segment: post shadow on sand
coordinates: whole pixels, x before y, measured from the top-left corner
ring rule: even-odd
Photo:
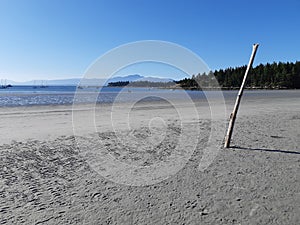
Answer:
[[[272,149],[256,148],[243,147],[239,146],[233,146],[229,148],[234,149],[240,150],[253,151],[257,151],[270,152],[281,153],[292,154],[296,154],[300,155],[300,150],[299,152],[295,151],[282,150],[276,149]]]

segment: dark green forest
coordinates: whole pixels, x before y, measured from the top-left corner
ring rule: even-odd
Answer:
[[[251,69],[248,76],[246,86],[248,88],[255,88],[278,89],[296,89],[300,88],[300,62],[298,61],[294,63],[289,62],[285,63],[280,62],[278,63],[275,62],[271,64],[267,63],[266,65],[261,64]],[[192,78],[186,78],[177,82],[178,85],[183,88],[192,89],[211,88],[218,87],[218,84],[221,88],[228,89],[238,88],[241,84],[246,70],[246,65],[244,66],[217,70],[213,72],[209,72],[208,74],[200,74],[192,76]]]
[[[165,88],[169,88],[176,85],[176,83],[174,82],[160,82],[142,81],[135,81],[131,82],[127,81],[119,81],[117,82],[112,82],[108,83],[108,86],[111,87],[125,87],[123,86],[132,87],[154,87]]]
[[[185,89],[198,90],[205,88],[211,88],[234,89],[238,88],[241,85],[247,65],[238,67],[217,70],[208,73],[193,75],[192,78],[185,78],[185,79],[173,82],[160,82],[138,81],[131,82],[127,81],[113,82],[108,84],[108,86],[119,86],[142,87],[178,88],[180,87]],[[261,64],[251,69],[248,76],[246,84],[246,88],[276,89],[300,89],[300,61],[296,61],[295,63],[288,62],[284,63],[283,62],[268,64]]]

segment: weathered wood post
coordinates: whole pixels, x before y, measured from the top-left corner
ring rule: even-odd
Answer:
[[[244,88],[249,71],[251,69],[259,44],[254,44],[253,47],[252,54],[243,79],[236,101],[234,107],[233,111],[230,116],[230,120],[227,132],[226,134],[224,147],[227,148],[230,146],[231,137],[233,132],[234,125],[237,114],[241,99],[243,94]]]

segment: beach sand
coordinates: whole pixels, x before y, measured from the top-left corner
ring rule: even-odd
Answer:
[[[206,102],[195,102],[196,106],[180,101],[175,107],[165,102],[141,103],[131,107],[129,115],[125,104],[116,104],[113,109],[108,105],[96,106],[95,117],[91,118],[92,105],[79,105],[74,108],[75,112],[72,118],[72,106],[42,106],[1,108],[0,173],[0,224],[236,224],[300,224],[300,91],[295,91],[292,98],[279,97],[274,99],[263,96],[251,98],[244,96],[237,119],[230,149],[222,148],[228,119],[235,99],[226,99],[226,110],[217,102],[213,102],[216,112],[212,117]],[[112,156],[121,163],[131,164],[140,168],[152,168],[143,178],[138,172],[126,177],[120,170],[113,176],[107,175],[95,157],[84,153],[89,153],[85,148],[99,148],[99,144],[104,147],[100,150]],[[165,163],[179,170],[168,176],[154,176],[157,163]],[[198,169],[206,152],[209,148],[214,149],[213,157],[204,169]],[[181,144],[187,148],[180,148],[175,157],[181,165],[168,159],[176,147]],[[152,179],[157,181],[152,184],[133,182],[134,175],[137,179],[145,179],[145,183]],[[73,124],[77,124],[74,133]],[[106,174],[106,179],[100,174]],[[188,149],[195,150],[188,153]],[[196,145],[191,143],[196,140]]]

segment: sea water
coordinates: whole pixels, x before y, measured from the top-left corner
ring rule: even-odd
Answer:
[[[82,103],[104,103],[123,102],[127,102],[139,100],[146,101],[157,101],[163,99],[178,99],[182,98],[182,94],[187,93],[183,90],[161,89],[150,88],[114,87],[84,87],[79,89],[75,86],[49,86],[45,87],[33,86],[14,86],[12,87],[4,88],[0,89],[0,107],[21,106],[44,105],[54,105],[73,104],[74,101]],[[204,94],[201,92],[192,92],[201,98],[205,98]]]
[[[116,102],[155,101],[165,100],[170,101],[175,100],[184,100],[187,98],[194,100],[205,100],[208,92],[198,91],[193,91],[178,89],[167,89],[147,88],[117,87],[84,87],[79,89],[75,86],[12,86],[14,87],[0,88],[0,107],[22,106],[45,105],[56,105],[73,104],[74,102],[85,103],[112,103]],[[265,98],[298,97],[300,91],[294,90],[245,90],[244,97],[250,99]],[[237,90],[232,91],[223,91],[221,94],[225,100],[235,100],[235,96],[237,95]],[[210,96],[220,97],[220,91],[209,91]]]

